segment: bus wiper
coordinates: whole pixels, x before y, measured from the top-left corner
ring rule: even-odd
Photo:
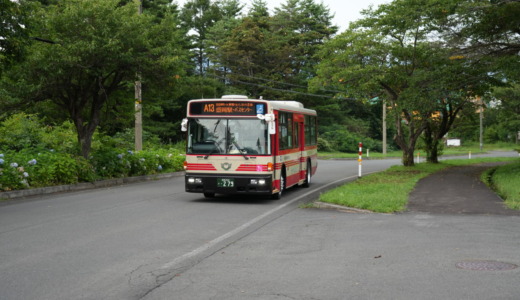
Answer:
[[[208,142],[213,142],[214,147],[212,147],[210,151],[204,158],[205,159],[209,159],[207,158],[218,150],[219,153],[221,153],[221,150],[218,145],[219,142],[214,141],[210,141]]]
[[[236,141],[231,142],[233,143],[233,144],[238,150],[246,160],[249,160],[249,156],[248,158],[245,153],[243,153],[241,149],[242,149],[238,144]]]
[[[212,153],[213,155],[213,151],[214,152],[216,148],[212,148],[210,152],[204,157],[204,159],[208,159],[208,158]]]

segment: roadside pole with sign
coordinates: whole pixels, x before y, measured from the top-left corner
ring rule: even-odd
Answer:
[[[358,176],[359,178],[362,177],[362,144],[360,141],[359,146],[359,150],[358,167]]]

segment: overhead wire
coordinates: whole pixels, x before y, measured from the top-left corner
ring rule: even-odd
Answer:
[[[220,76],[212,74],[205,74],[208,76],[241,84],[259,87],[266,89],[271,90],[296,94],[308,96],[313,97],[317,97],[331,99],[336,99],[357,100],[353,98],[322,95],[309,93],[292,90],[277,88],[259,84],[240,80],[227,77]],[[245,77],[264,81],[271,82],[293,86],[297,87],[306,88],[304,86],[287,83],[281,82],[250,76],[240,74],[236,74]],[[341,93],[341,91],[336,91],[328,90],[328,92],[334,92]],[[327,91],[326,89],[321,91]]]

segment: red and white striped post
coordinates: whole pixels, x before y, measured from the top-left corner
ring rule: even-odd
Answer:
[[[359,150],[358,167],[358,177],[361,177],[362,175],[362,145],[363,147],[362,142],[359,142]]]

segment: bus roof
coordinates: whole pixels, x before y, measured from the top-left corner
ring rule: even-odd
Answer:
[[[315,110],[304,108],[304,106],[301,102],[289,100],[276,100],[256,99],[248,98],[247,96],[239,95],[226,95],[221,98],[215,98],[197,99],[191,100],[187,103],[194,102],[211,102],[215,101],[238,102],[246,101],[256,102],[260,102],[268,104],[272,109],[277,110],[286,111],[316,116],[317,114]],[[188,109],[189,111],[189,104]]]

